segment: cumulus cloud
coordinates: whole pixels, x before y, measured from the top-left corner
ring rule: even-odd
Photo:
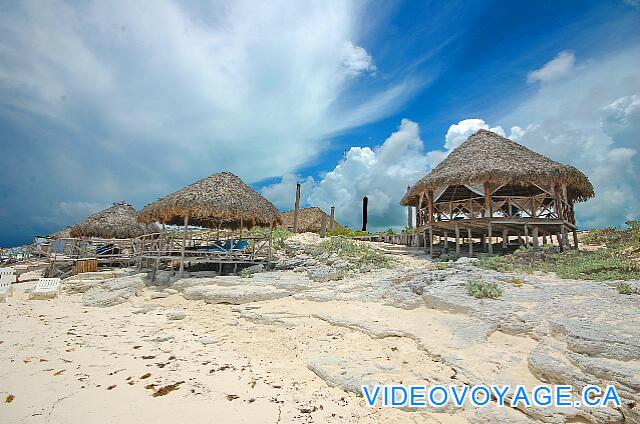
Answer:
[[[403,118],[398,129],[393,133],[378,147],[351,147],[346,153],[345,158],[338,163],[334,169],[328,172],[318,181],[313,183],[308,178],[303,187],[303,193],[309,193],[305,196],[306,204],[319,207],[326,211],[332,206],[336,206],[336,220],[353,228],[359,228],[361,224],[362,197],[367,196],[369,200],[368,215],[369,227],[376,229],[406,225],[406,209],[400,206],[398,202],[408,186],[423,176],[427,168],[427,159],[423,150],[423,143],[420,137],[418,123]],[[285,176],[280,183],[263,188],[263,193],[272,199],[269,195],[284,192],[284,199],[291,203],[295,187],[295,176]]]
[[[634,71],[640,67],[640,50],[636,46],[609,56],[583,64],[571,76],[544,84],[530,97],[521,102],[516,109],[501,119],[500,123],[517,124],[527,128],[519,133],[519,142],[556,160],[573,165],[585,172],[594,185],[596,197],[588,202],[577,206],[576,211],[579,225],[589,228],[623,224],[627,220],[640,218],[640,170],[638,166],[638,151],[640,147],[640,76]]]
[[[291,210],[295,208],[295,202],[296,184],[301,183],[301,207],[308,206],[307,198],[314,188],[315,184],[314,178],[310,176],[303,178],[295,174],[288,174],[283,176],[279,182],[264,186],[260,191],[266,197],[277,207],[281,210]]]
[[[540,68],[529,72],[527,79],[528,83],[541,82],[546,82],[556,80],[569,74],[574,68],[576,59],[574,53],[569,51],[562,51],[553,59],[548,62]]]
[[[26,0],[5,6],[0,15],[0,127],[6,136],[0,166],[17,170],[4,174],[0,192],[15,215],[42,215],[62,201],[96,202],[126,199],[138,206],[218,170],[231,169],[250,183],[291,172],[312,160],[326,147],[329,138],[343,131],[371,122],[392,112],[409,99],[416,87],[411,79],[393,80],[378,78],[374,59],[361,43],[360,19],[365,5],[350,1],[268,2],[239,1],[186,3],[168,0],[131,2],[42,2]],[[27,190],[16,192],[10,188],[30,179],[38,180]],[[366,96],[357,87],[366,83]]]

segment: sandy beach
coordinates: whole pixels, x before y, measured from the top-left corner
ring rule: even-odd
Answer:
[[[599,331],[595,338],[581,314],[594,313],[602,328],[613,327],[632,336],[639,321],[637,299],[628,297],[614,304],[599,302],[598,311],[589,305],[612,288],[602,283],[559,280],[549,275],[523,276],[523,287],[507,286],[510,276],[477,269],[467,260],[460,260],[445,270],[436,270],[433,263],[415,249],[379,244],[394,265],[389,269],[380,269],[321,283],[313,281],[300,269],[258,273],[249,278],[234,276],[174,278],[172,283],[153,286],[133,269],[119,272],[132,274],[121,278],[104,272],[65,280],[59,300],[27,300],[30,282],[18,283],[16,294],[0,307],[4,330],[0,340],[1,421],[19,423],[212,422],[431,422],[435,423],[544,422],[621,422],[619,412],[608,407],[594,412],[577,408],[538,411],[509,408],[418,409],[368,408],[359,393],[361,384],[460,384],[491,383],[535,385],[551,381],[578,383],[582,381],[616,382],[627,402],[637,398],[639,367],[637,338],[629,337],[612,342],[608,332]],[[505,292],[502,300],[476,300],[452,288],[452,281],[468,278],[467,273],[482,273],[487,278],[502,278]],[[134,295],[122,296],[110,307],[106,294],[136,286]],[[612,377],[597,371],[598,365],[617,371]],[[614,323],[605,310],[622,310]],[[307,243],[313,236],[300,235],[293,238]],[[116,281],[120,286],[110,292],[103,289]],[[575,292],[569,301],[566,293]]]

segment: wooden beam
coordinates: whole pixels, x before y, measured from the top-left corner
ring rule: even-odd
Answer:
[[[473,243],[472,232],[471,228],[468,228],[467,231],[468,233],[469,253],[470,257],[473,253]]]
[[[434,206],[434,195],[433,191],[428,191],[427,195],[428,197],[428,222],[431,223],[435,220],[433,218]]]
[[[578,238],[577,230],[574,229],[572,232],[573,234],[574,244],[573,248],[576,250],[578,250],[579,249]]]
[[[489,184],[488,182],[484,182],[483,184],[484,192],[484,209],[485,207],[484,216],[487,217],[492,217],[491,204],[491,196]]]
[[[180,268],[180,272],[179,274],[181,278],[183,277],[184,273],[184,262],[186,247],[187,232],[189,217],[188,215],[185,215],[184,220],[183,234],[181,250]]]
[[[530,247],[529,246],[529,237],[528,226],[526,225],[524,225],[524,243],[526,248]]]
[[[428,240],[429,246],[429,253],[432,258],[433,256],[433,230],[431,226],[429,228],[429,242]]]
[[[508,246],[508,230],[505,228],[502,233],[502,244],[503,250],[506,250]]]
[[[493,243],[492,230],[492,226],[491,222],[489,222],[488,227],[488,252],[489,254],[493,254]]]
[[[538,247],[539,245],[539,230],[538,226],[533,226],[533,235],[532,233],[533,241],[533,247]]]
[[[335,206],[331,206],[330,211],[330,218],[329,231],[331,231],[334,229],[335,223]]]
[[[416,227],[420,227],[422,224],[422,206],[424,194],[425,193],[421,192],[419,197],[417,210],[416,213]]]
[[[270,225],[269,237],[268,248],[267,270],[270,270],[272,259],[272,248],[273,228],[273,221]],[[222,265],[219,266],[222,267]]]
[[[455,241],[456,245],[455,250],[456,254],[460,254],[460,232],[459,227],[456,223],[455,230]]]

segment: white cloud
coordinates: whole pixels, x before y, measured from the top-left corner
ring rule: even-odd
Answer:
[[[391,80],[377,76],[374,58],[362,45],[361,21],[365,3],[345,1],[271,2],[239,1],[192,3],[167,0],[128,2],[41,2],[28,0],[3,7],[0,16],[0,118],[14,125],[14,132],[24,134],[26,141],[7,141],[0,166],[6,165],[7,157],[27,157],[38,165],[20,173],[2,175],[8,187],[23,182],[25,172],[38,179],[40,194],[25,190],[8,199],[17,215],[28,195],[39,199],[30,209],[41,213],[68,199],[92,202],[114,198],[141,204],[219,170],[233,170],[249,183],[293,172],[325,150],[329,138],[348,129],[374,121],[394,111],[411,97],[417,86],[413,79]],[[93,190],[85,190],[89,180]],[[366,93],[358,87],[366,85]]]
[[[528,83],[533,83],[539,81],[544,83],[545,82],[556,80],[570,74],[574,67],[576,58],[574,53],[569,51],[562,51],[553,59],[548,62],[540,68],[529,72],[527,79]]]
[[[353,45],[350,41],[345,44],[345,50],[343,64],[346,68],[349,74],[354,75],[358,75],[364,72],[375,73],[377,68],[370,54],[362,47]]]
[[[638,154],[640,147],[640,77],[635,70],[640,68],[640,49],[630,48],[612,55],[580,65],[572,75],[540,86],[535,94],[525,100],[513,111],[501,119],[501,123],[523,125],[527,128],[519,133],[520,142],[527,146],[556,160],[576,166],[589,177],[595,188],[596,198],[576,207],[579,226],[588,227],[599,227],[623,224],[625,220],[640,218],[640,170],[638,166]]]
[[[383,228],[406,225],[406,209],[400,206],[398,202],[408,186],[426,174],[427,160],[423,150],[423,143],[420,137],[418,124],[407,119],[403,119],[397,131],[392,134],[379,147],[353,147],[348,150],[344,159],[339,163],[319,181],[312,185],[307,178],[307,187],[303,187],[303,193],[310,193],[306,196],[307,204],[320,207],[328,212],[331,206],[336,206],[336,219],[343,224],[358,229],[361,225],[362,197],[367,196],[369,200],[368,217],[369,228]],[[278,198],[282,188],[283,196],[290,204],[295,188],[295,176],[284,176],[281,183],[269,186],[262,191],[272,201],[271,192]]]
[[[263,187],[260,192],[272,202],[277,207],[281,210],[291,210],[295,208],[295,203],[296,183],[301,182],[301,207],[305,207],[308,203],[306,199],[312,191],[315,185],[314,179],[310,176],[303,178],[294,174],[288,174],[283,176],[279,182],[269,185]]]

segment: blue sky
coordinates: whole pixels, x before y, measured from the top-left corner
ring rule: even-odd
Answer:
[[[370,197],[370,223],[377,228],[404,225],[405,211],[397,204],[406,186],[424,175],[464,139],[479,128],[493,129],[559,161],[575,165],[587,174],[596,188],[596,198],[578,207],[578,224],[585,228],[619,225],[639,215],[640,78],[640,5],[637,1],[535,1],[349,2],[345,1],[271,2],[144,2],[17,2],[0,5],[0,246],[28,243],[32,236],[61,229],[117,201],[126,200],[137,208],[214,172],[228,170],[241,176],[284,210],[292,206],[295,181],[303,182],[303,203],[326,208],[335,204],[339,221],[357,227],[362,195]]]

